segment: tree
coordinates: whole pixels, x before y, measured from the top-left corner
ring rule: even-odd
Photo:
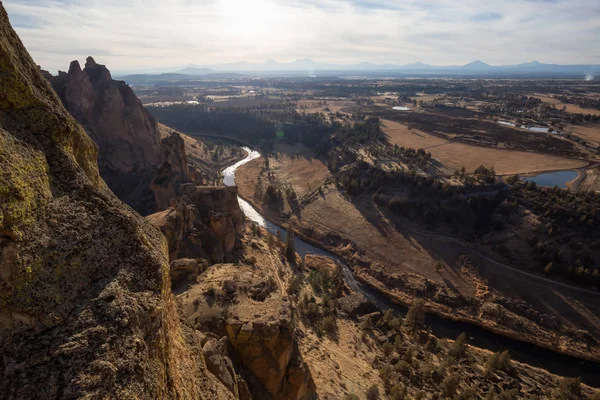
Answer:
[[[410,334],[414,336],[423,328],[424,324],[425,313],[424,304],[424,300],[418,299],[413,302],[409,310],[404,321],[405,326]]]
[[[287,232],[286,240],[285,245],[285,253],[286,257],[289,262],[294,262],[296,253],[295,251],[294,238],[293,231],[291,226],[289,226]]]
[[[467,347],[466,336],[466,335],[463,331],[454,342],[450,348],[449,351],[449,356],[459,359],[465,356]]]

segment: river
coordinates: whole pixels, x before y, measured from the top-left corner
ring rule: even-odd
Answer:
[[[581,377],[586,384],[600,387],[600,363],[587,361],[565,355],[530,344],[499,335],[469,323],[454,321],[432,314],[427,314],[426,323],[437,337],[454,339],[464,331],[467,335],[471,345],[493,351],[509,350],[512,359],[521,362],[544,369],[552,373],[563,376]],[[361,293],[382,310],[392,309],[400,314],[404,315],[408,309],[392,302],[386,297],[367,287],[356,280],[351,270],[338,257],[327,251],[316,247],[296,237],[294,242],[296,251],[303,259],[306,254],[324,255],[333,259],[342,266],[346,282],[353,291]],[[250,203],[238,197],[240,207],[248,218],[274,235],[279,234],[283,239],[287,233],[286,230],[265,219]],[[226,186],[235,186],[235,172],[241,166],[257,158],[261,157],[259,153],[247,147],[242,148],[249,154],[246,158],[227,168],[223,172],[223,181]]]

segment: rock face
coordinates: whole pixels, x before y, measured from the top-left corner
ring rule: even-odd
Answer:
[[[143,215],[158,211],[168,206],[171,198],[175,196],[179,184],[191,180],[183,140],[176,132],[161,140],[156,120],[145,108],[125,82],[112,80],[109,70],[103,65],[97,64],[92,57],[88,57],[83,71],[78,61],[72,61],[68,73],[60,72],[56,78],[44,72],[67,109],[84,127],[89,136],[95,141],[99,149],[99,173],[116,195]]]
[[[293,338],[290,318],[282,318],[278,321],[265,321],[257,320],[246,322],[237,320],[229,320],[226,327],[229,340],[237,352],[243,366],[252,373],[257,380],[261,383],[273,399],[309,399],[314,398],[314,384],[308,369],[300,357],[297,343]]]
[[[168,242],[170,259],[175,260],[182,257],[191,258],[203,258],[216,262],[223,262],[232,252],[243,225],[243,214],[237,201],[237,187],[203,187],[190,184],[180,186],[181,197],[171,203],[171,207],[164,211],[150,215],[146,218],[162,231]]]
[[[315,385],[311,374],[298,348],[298,342],[294,332],[294,324],[292,306],[276,280],[272,279],[272,287],[267,293],[265,298],[256,301],[248,288],[260,286],[264,282],[266,270],[241,264],[215,264],[202,273],[196,283],[186,291],[178,295],[185,313],[194,321],[197,329],[208,331],[207,335],[220,336],[220,351],[204,352],[207,359],[215,354],[224,355],[233,362],[234,368],[246,383],[254,399],[277,399],[304,400],[316,398]],[[228,362],[220,357],[215,357],[215,362],[207,361],[210,370],[228,387],[233,387],[234,377],[229,371]],[[243,385],[238,384],[237,388],[240,398],[248,398]],[[288,268],[273,257],[276,268]],[[206,346],[202,350],[214,349],[217,344],[212,344],[210,348]],[[219,282],[220,287],[215,287],[215,282]],[[228,346],[223,341],[224,336]]]
[[[49,83],[42,76],[9,23],[7,14],[0,3],[0,397],[15,399],[51,398],[98,398],[185,399],[234,397],[207,370],[195,333],[180,322],[169,287],[168,261],[166,244],[160,232],[116,198],[100,177],[96,160],[97,148],[82,128],[64,108]],[[128,95],[122,88],[107,84],[100,99],[86,91],[80,96],[81,108],[75,112],[88,113],[88,101],[98,101],[112,111],[111,101],[125,101]],[[157,142],[150,138],[131,164],[114,162],[110,166],[131,170],[157,161]],[[110,75],[90,61],[87,73],[73,66],[71,76],[87,85],[103,85]],[[143,116],[131,117],[140,124],[151,123]],[[64,95],[71,96],[71,85],[66,85]],[[122,127],[116,118],[110,123],[116,128]]]

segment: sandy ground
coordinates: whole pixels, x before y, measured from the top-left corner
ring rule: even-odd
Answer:
[[[600,191],[600,167],[596,166],[598,167],[588,169],[586,172],[586,176],[579,186],[579,191],[587,190]]]
[[[406,125],[391,121],[383,120],[383,129],[388,135],[391,142],[405,147],[422,148],[428,151],[451,171],[459,170],[464,166],[468,174],[481,165],[493,166],[498,174],[502,175],[511,174],[522,174],[534,172],[579,168],[586,165],[586,161],[555,156],[519,151],[480,147],[462,143],[451,142],[414,129],[408,130]]]
[[[561,109],[566,105],[566,111],[570,113],[578,113],[585,114],[600,115],[600,110],[586,108],[582,108],[574,104],[563,103],[559,100],[553,97],[547,96],[535,95],[537,96],[531,96],[541,100],[545,103],[552,105],[555,105],[557,109]]]

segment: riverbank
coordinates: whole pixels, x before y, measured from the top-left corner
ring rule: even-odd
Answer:
[[[479,337],[474,338],[476,346],[480,345],[493,351],[509,347],[515,359],[551,370],[561,370],[558,374],[569,375],[568,370],[564,370],[563,365],[570,365],[570,370],[579,370],[578,375],[589,375],[588,370],[600,375],[600,366],[595,363],[588,365],[587,370],[580,367],[582,360],[595,360],[589,353],[579,350],[577,346],[552,347],[553,340],[549,340],[547,335],[539,333],[529,335],[505,329],[501,325],[483,321],[475,317],[437,303],[428,301],[427,311],[449,321],[453,321],[471,325],[479,330],[486,330],[487,334],[480,332],[475,336],[501,336],[487,340],[481,344],[476,340],[484,341]],[[410,305],[416,295],[403,292],[393,291],[369,274],[370,266],[369,262],[364,261],[364,252],[356,244],[340,235],[322,232],[312,226],[307,225],[302,221],[294,225],[294,233],[301,239],[317,248],[327,251],[349,265],[353,266],[355,276],[366,286],[387,301],[405,307]],[[266,221],[276,226],[287,226],[288,220],[269,212],[240,189],[240,196],[246,203],[267,217]],[[561,357],[567,358],[559,365],[548,368],[548,362]],[[502,338],[514,341],[508,346],[500,347],[499,343],[505,343]],[[449,329],[452,333],[446,337],[456,338],[461,331],[454,331]],[[516,349],[524,346],[534,346],[525,351]],[[528,356],[542,350],[543,355]],[[535,362],[540,359],[546,359],[546,364]],[[586,381],[590,381],[591,376],[587,376]],[[278,227],[282,232],[286,231]],[[462,324],[461,329],[466,327]]]

